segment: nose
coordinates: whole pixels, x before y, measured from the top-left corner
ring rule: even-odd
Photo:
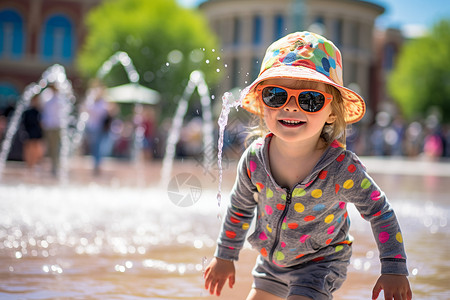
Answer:
[[[288,102],[283,108],[285,111],[292,112],[297,112],[299,110],[298,107],[296,99],[294,96],[291,96]]]

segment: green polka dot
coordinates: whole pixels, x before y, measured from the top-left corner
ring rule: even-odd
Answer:
[[[284,193],[282,196],[281,194],[281,199],[286,201],[286,196]]]
[[[282,230],[286,230],[287,228],[287,224],[284,222],[282,225]]]
[[[371,186],[371,182],[366,178],[361,182],[361,188],[366,189],[370,187]]]
[[[327,52],[331,57],[334,53],[333,47],[332,47],[330,43],[326,42],[325,41],[324,45]]]
[[[266,196],[268,199],[273,197],[273,191],[269,188],[267,188],[266,192]]]
[[[285,255],[280,251],[279,250],[276,254],[276,259],[279,260],[279,261],[284,259],[285,257]]]
[[[341,251],[344,247],[342,245],[338,245],[337,247],[336,245],[335,252],[337,252]]]
[[[298,188],[294,189],[294,190],[292,194],[293,197],[301,197],[305,195],[306,193],[306,191],[302,188]]]

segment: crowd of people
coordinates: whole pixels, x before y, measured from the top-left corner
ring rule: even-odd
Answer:
[[[165,143],[172,120],[158,120],[156,110],[150,105],[138,106],[131,116],[125,118],[121,116],[118,105],[107,101],[104,87],[99,85],[92,87],[80,108],[80,112],[88,113],[82,146],[79,152],[83,155],[92,155],[93,174],[99,175],[103,157],[112,157],[120,159],[130,159],[137,155],[146,162],[164,157]],[[425,157],[435,159],[450,158],[450,126],[441,124],[436,116],[432,115],[421,121],[406,122],[400,116],[392,117],[386,112],[379,112],[372,126],[348,126],[347,131],[347,148],[361,155],[380,156]],[[60,113],[61,97],[54,85],[49,85],[48,99],[43,101],[41,95],[37,95],[31,99],[29,106],[23,114],[21,126],[16,138],[20,139],[23,146],[21,157],[29,168],[36,168],[46,154],[50,158],[52,174],[56,175],[59,167],[61,119]],[[191,117],[187,116],[180,137],[176,153],[176,157],[200,157],[205,148],[212,146],[217,150],[217,144],[203,146],[202,131],[202,119],[198,116]],[[244,146],[248,124],[238,119],[230,118],[228,127],[225,133],[224,152],[227,157],[238,157]],[[0,111],[0,139],[5,135],[8,119],[15,108],[8,107]],[[136,131],[141,133],[141,140],[136,144]],[[132,152],[139,146],[139,153]]]

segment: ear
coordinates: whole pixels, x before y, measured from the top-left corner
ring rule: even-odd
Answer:
[[[328,117],[327,122],[326,120],[326,124],[330,125],[336,121],[337,117],[334,113],[331,113]]]

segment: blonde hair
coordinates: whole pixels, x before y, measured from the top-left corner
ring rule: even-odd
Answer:
[[[326,123],[323,128],[320,138],[325,142],[325,146],[327,147],[335,140],[336,140],[345,147],[346,143],[346,127],[347,125],[345,121],[345,108],[342,96],[338,89],[326,83],[326,92],[329,93],[334,97],[330,104],[331,105],[332,113],[336,116],[336,120],[332,123]],[[263,113],[255,115],[249,127],[249,134],[246,139],[246,145],[248,145],[257,138],[266,136],[269,132],[269,131],[265,123]],[[317,83],[313,81],[307,81],[305,85],[309,88],[316,88]],[[258,111],[263,112],[263,104],[258,100]]]

